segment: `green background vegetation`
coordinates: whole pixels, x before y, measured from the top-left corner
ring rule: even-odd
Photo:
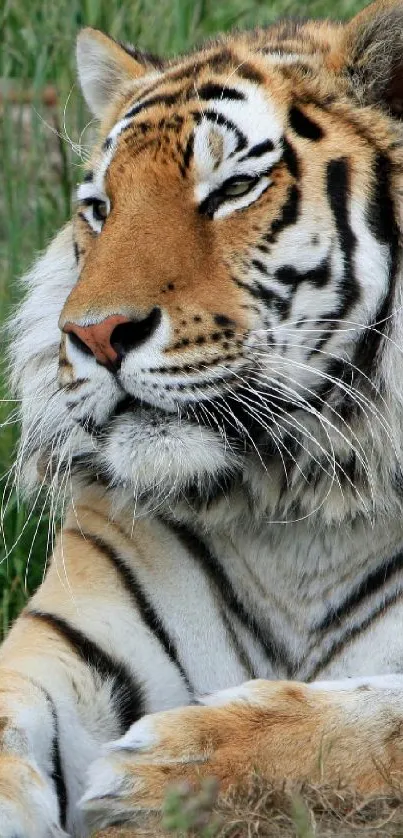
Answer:
[[[90,131],[84,130],[90,118],[81,99],[75,79],[74,44],[77,30],[85,24],[97,27],[116,37],[163,55],[176,54],[224,29],[268,24],[278,17],[288,15],[348,18],[366,3],[355,0],[272,0],[132,0],[0,0],[0,323],[4,320],[20,294],[17,278],[27,269],[37,251],[42,249],[70,214],[72,193],[80,175],[80,145],[84,154]],[[46,512],[39,518],[40,511],[18,501],[16,493],[10,490],[9,473],[19,432],[14,416],[17,405],[9,400],[4,374],[0,384],[0,435],[1,514],[0,549],[0,635],[6,632],[9,624],[42,576],[46,556],[47,530]],[[50,106],[43,102],[47,84],[57,90],[57,106]],[[4,360],[5,350],[2,337],[0,359]]]

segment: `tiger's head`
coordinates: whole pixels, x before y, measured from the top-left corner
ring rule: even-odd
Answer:
[[[100,126],[100,137],[78,189],[76,215],[39,261],[29,277],[29,293],[14,322],[13,364],[16,386],[23,399],[23,433],[21,451],[31,483],[50,475],[84,474],[142,499],[206,503],[236,484],[252,495],[255,506],[285,518],[291,508],[296,516],[321,509],[331,518],[372,509],[375,491],[385,500],[380,477],[388,484],[400,474],[403,367],[398,345],[402,340],[399,194],[402,186],[403,4],[379,1],[347,24],[282,22],[267,29],[225,36],[192,53],[166,62],[119,44],[96,30],[84,29],[78,40],[78,71],[84,95]]]

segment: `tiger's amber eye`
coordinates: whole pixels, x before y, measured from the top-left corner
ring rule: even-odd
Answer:
[[[253,186],[258,182],[258,178],[242,178],[244,179],[235,180],[223,185],[223,191],[226,197],[238,197],[243,195],[250,191]]]

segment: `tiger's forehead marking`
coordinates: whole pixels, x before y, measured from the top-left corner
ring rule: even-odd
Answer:
[[[172,100],[177,99],[178,105],[177,112],[184,110],[183,116],[193,122],[191,130],[195,179],[195,199],[201,202],[210,191],[232,175],[256,175],[270,169],[281,157],[284,116],[279,106],[272,101],[268,90],[258,87],[252,82],[231,78],[226,85],[218,81],[195,83],[193,101],[180,98],[180,92],[172,93]],[[142,112],[165,102],[168,108],[173,107],[168,93],[158,94],[158,88],[151,93],[146,93],[127,109],[125,114],[113,125],[103,143],[102,150],[91,181],[80,186],[78,192],[79,199],[84,200],[94,195],[94,188],[102,197],[105,193],[105,178],[110,165],[118,149],[121,136],[141,119]],[[176,114],[170,110],[170,116]]]
[[[198,201],[202,201],[211,190],[233,175],[238,176],[246,175],[250,176],[259,175],[268,171],[280,159],[283,149],[282,142],[284,118],[282,119],[278,109],[270,99],[269,93],[251,84],[238,85],[245,95],[241,101],[218,99],[210,102],[197,119],[194,134],[194,164],[196,175],[196,196]],[[215,152],[215,146],[211,141],[212,136],[220,135],[222,151],[219,158]]]

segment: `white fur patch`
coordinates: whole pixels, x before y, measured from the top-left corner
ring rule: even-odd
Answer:
[[[338,691],[354,691],[363,687],[377,691],[398,690],[403,692],[403,675],[393,674],[386,674],[384,675],[352,677],[333,681],[322,680],[309,684],[309,689],[315,690]]]
[[[25,772],[23,766],[13,765],[13,777],[4,776],[0,805],[0,832],[1,838],[16,838],[20,836],[24,838],[67,838],[67,834],[59,826],[58,802],[53,788],[48,780],[38,774],[37,781],[33,778],[29,768]],[[10,790],[6,789],[8,781],[10,782]],[[17,777],[20,781],[20,787],[17,786]],[[1,758],[0,760],[0,771],[2,771]]]
[[[249,682],[207,695],[197,696],[197,702],[202,705],[214,707],[224,706],[236,702],[244,702],[248,703],[252,702],[256,702],[256,692],[253,686],[253,682]]]
[[[124,736],[114,742],[108,744],[105,749],[105,753],[124,751],[146,751],[150,748],[158,743],[158,737],[155,732],[154,720],[152,715],[146,715],[137,722],[132,725]]]

